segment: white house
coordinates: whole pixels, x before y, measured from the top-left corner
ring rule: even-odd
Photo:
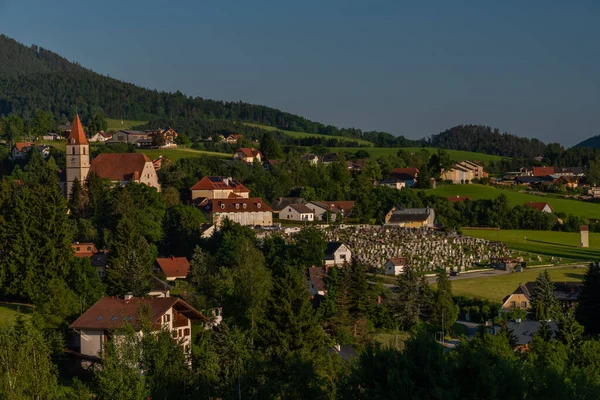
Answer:
[[[545,202],[529,202],[524,204],[525,207],[536,209],[544,213],[551,213],[554,211],[553,210],[549,204]]]
[[[342,266],[345,262],[350,262],[352,257],[352,253],[346,245],[341,242],[328,242],[327,247],[325,253],[324,261],[326,266]]]
[[[135,298],[127,295],[124,299],[113,297],[103,297],[78,318],[70,327],[78,333],[80,338],[80,353],[86,356],[97,357],[104,349],[107,342],[118,338],[121,334],[121,329],[128,324],[134,328],[138,335],[142,335],[138,311],[142,307],[147,307],[151,310],[149,319],[153,330],[168,329],[183,348],[186,355],[191,355],[191,320],[209,322],[209,319],[196,310],[180,298],[166,297],[154,297]]]
[[[401,179],[395,178],[390,178],[382,180],[377,185],[390,187],[399,190],[401,190],[406,187],[406,181]]]
[[[404,273],[404,270],[407,265],[407,258],[389,258],[384,265],[385,275],[392,275],[396,276]]]
[[[241,225],[252,226],[273,226],[272,213],[272,209],[260,198],[229,198],[227,199],[215,199],[210,201],[210,208],[212,212],[212,222],[217,228],[221,226],[226,218]]]
[[[279,218],[282,219],[296,221],[307,221],[311,222],[314,221],[314,211],[306,205],[302,204],[290,204],[283,209],[279,213]]]

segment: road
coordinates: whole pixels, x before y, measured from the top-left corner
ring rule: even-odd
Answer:
[[[494,276],[510,274],[510,271],[498,270],[487,270],[487,271],[468,273],[463,273],[457,276],[449,276],[449,280],[459,280],[464,279],[479,278],[492,277]],[[430,284],[436,282],[437,277],[429,277],[427,279]]]

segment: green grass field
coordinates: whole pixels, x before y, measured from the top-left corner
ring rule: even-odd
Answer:
[[[108,131],[112,131],[125,130],[133,128],[133,127],[146,124],[148,121],[123,120],[118,119],[107,119],[108,127]]]
[[[497,302],[501,302],[503,298],[514,291],[520,283],[525,283],[529,281],[534,281],[543,269],[527,269],[521,273],[516,272],[492,277],[452,280],[452,287],[454,295],[482,298]],[[565,267],[567,268],[548,269],[551,278],[554,282],[569,281],[578,281],[582,280],[587,268],[583,268]]]
[[[186,148],[179,148],[177,149],[144,149],[136,150],[136,152],[144,153],[150,158],[154,160],[161,155],[166,158],[173,162],[183,158],[187,158],[205,156],[215,156],[229,159],[233,156],[231,154],[197,150]]]
[[[25,316],[25,318],[30,318],[30,315],[33,309],[30,307],[26,306],[9,304],[5,303],[0,303],[0,325],[8,323],[15,320],[20,314]]]
[[[547,231],[507,230],[491,230],[463,229],[463,235],[495,241],[500,241],[508,245],[510,249],[553,257],[560,257],[575,260],[583,260],[587,261],[596,260],[600,260],[600,234],[590,232],[589,248],[583,248],[579,247],[580,235],[578,233]]]
[[[383,148],[379,147],[361,148],[355,148],[342,147],[338,148],[329,148],[330,151],[335,152],[349,152],[353,153],[359,150],[363,150],[369,153],[371,157],[379,157],[397,154],[398,150],[403,150],[410,153],[417,153],[425,149],[432,155],[437,152],[438,148]],[[500,161],[503,157],[481,153],[453,150],[446,150],[452,160],[455,161],[470,160],[483,162],[483,163],[491,161]]]
[[[350,138],[342,136],[338,136],[317,134],[291,131],[279,129],[275,127],[256,124],[250,123],[244,123],[245,125],[260,128],[265,130],[270,131],[278,130],[294,138],[315,137],[329,139],[338,139],[342,141],[352,142],[356,142],[362,145],[369,146],[373,146],[373,143],[362,139],[354,138]]]
[[[428,191],[428,193],[445,197],[456,196],[466,196],[470,197],[474,200],[483,199],[493,199],[497,197],[501,194],[505,194],[508,198],[509,203],[514,206],[523,204],[529,202],[548,202],[555,212],[563,212],[586,218],[600,218],[600,204],[568,199],[563,199],[550,196],[542,196],[516,192],[510,190],[498,189],[488,186],[468,184],[466,185],[448,185],[439,187]]]

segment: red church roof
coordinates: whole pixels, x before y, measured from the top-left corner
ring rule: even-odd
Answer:
[[[82,126],[81,121],[79,115],[76,115],[75,119],[74,119],[68,140],[68,144],[79,144],[86,145],[88,144],[83,127]]]
[[[115,153],[113,154],[101,154],[94,158],[91,164],[91,168],[90,172],[94,172],[102,178],[107,178],[113,181],[121,181],[139,180],[146,163],[151,161],[144,153]]]

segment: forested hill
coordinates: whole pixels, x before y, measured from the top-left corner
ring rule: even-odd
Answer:
[[[596,135],[596,136],[591,137],[581,142],[574,146],[574,147],[578,148],[579,147],[590,147],[598,149],[600,149],[600,135]]]
[[[360,138],[364,136],[390,146],[406,145],[407,139],[400,137],[401,144],[392,134],[381,132],[368,132],[364,134],[361,130],[352,128],[341,128],[312,121],[305,118],[268,107],[241,102],[226,102],[186,96],[180,92],[170,93],[147,89],[99,74],[69,61],[57,54],[36,46],[28,47],[0,34],[0,115],[14,113],[26,120],[31,118],[36,109],[50,110],[58,121],[73,118],[76,109],[85,122],[95,113],[101,112],[107,117],[135,120],[168,119],[180,117],[191,119],[199,118],[249,122],[277,127],[285,130]]]
[[[493,129],[489,126],[477,125],[459,125],[431,137],[429,141],[430,146],[448,149],[478,152],[502,156],[531,159],[539,155],[543,155],[546,149],[546,145],[538,139],[529,139],[506,133],[502,133],[497,129]]]

